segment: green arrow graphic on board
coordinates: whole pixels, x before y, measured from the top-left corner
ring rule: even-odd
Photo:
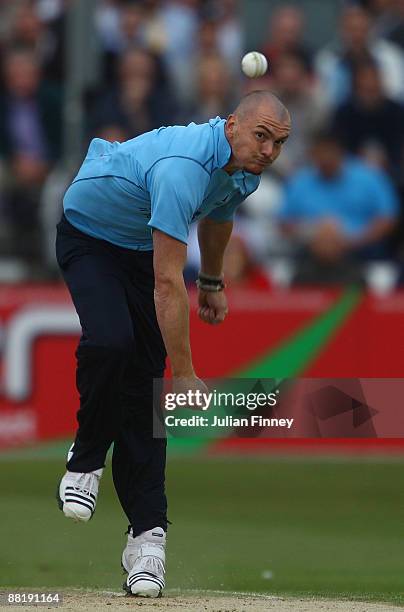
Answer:
[[[277,385],[283,379],[298,376],[317,356],[358,305],[361,298],[361,292],[355,288],[345,290],[340,298],[329,310],[317,317],[315,321],[304,327],[293,336],[267,355],[245,369],[231,373],[233,378],[275,378]],[[197,438],[174,438],[169,440],[169,449],[175,452],[179,451],[190,452],[199,450],[209,444],[209,440]]]

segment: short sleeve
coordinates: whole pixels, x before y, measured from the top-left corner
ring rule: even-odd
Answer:
[[[230,201],[224,204],[219,205],[212,210],[206,217],[210,219],[217,222],[224,222],[233,221],[236,209],[246,200],[249,195],[254,192],[257,188],[252,192],[245,195],[239,194],[232,197]]]
[[[219,223],[224,222],[232,221],[234,217],[235,211],[236,209],[243,200],[239,200],[241,201],[232,202],[219,206],[212,210],[206,217]]]
[[[201,206],[210,177],[209,173],[198,161],[188,158],[173,157],[160,160],[148,171],[146,179],[150,194],[151,204],[151,216],[148,226],[161,231],[183,242],[187,242],[190,224],[195,211]]]

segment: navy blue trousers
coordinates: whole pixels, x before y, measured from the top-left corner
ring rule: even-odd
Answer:
[[[121,504],[135,535],[157,526],[167,529],[167,505],[165,491],[166,440],[153,438],[153,380],[164,376],[166,352],[155,313],[154,291],[153,253],[122,248],[84,234],[75,228],[63,217],[57,228],[56,252],[58,262],[81,323],[82,335],[76,352],[77,364],[77,386],[80,397],[80,406],[77,414],[78,426],[71,460],[67,464],[68,471],[87,472],[103,467],[108,450],[113,442],[112,470],[114,483]]]

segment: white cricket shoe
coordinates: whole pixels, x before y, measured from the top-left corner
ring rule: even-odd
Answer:
[[[90,520],[94,514],[96,505],[99,485],[99,481],[102,475],[103,469],[99,469],[88,473],[80,473],[67,471],[60,482],[57,492],[58,505],[66,517],[71,518],[76,521],[86,522]],[[71,457],[72,453],[72,446],[68,453],[68,461]]]
[[[127,534],[127,544],[122,554],[121,563],[122,568],[126,574],[129,574],[138,556],[142,534],[134,538],[132,528],[130,528]]]
[[[165,584],[164,576],[165,572],[165,556],[166,534],[161,527],[157,527],[141,534],[135,538],[129,531],[127,545],[124,550],[122,556],[122,567],[128,574],[127,580],[124,584],[124,588],[128,594],[144,597],[160,597],[164,588]]]

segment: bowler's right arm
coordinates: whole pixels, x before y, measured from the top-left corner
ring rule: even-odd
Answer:
[[[183,277],[183,270],[185,265],[187,249],[186,244],[156,229],[153,232],[155,287],[155,298],[156,314],[167,352],[170,359],[173,376],[181,378],[193,378],[195,374],[192,362],[189,333],[189,301]]]

